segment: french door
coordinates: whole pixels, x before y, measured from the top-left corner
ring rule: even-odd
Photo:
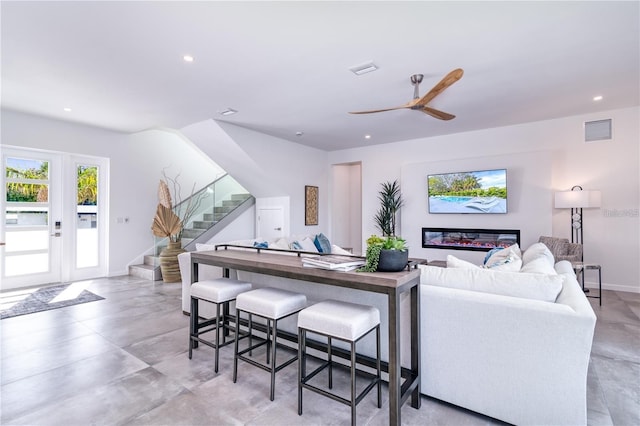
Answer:
[[[2,280],[2,290],[19,288],[49,283],[106,276],[107,266],[106,210],[108,161],[104,159],[2,146],[2,173],[0,221],[0,259],[0,276]]]

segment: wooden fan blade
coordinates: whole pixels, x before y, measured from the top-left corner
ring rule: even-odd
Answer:
[[[352,112],[348,112],[351,114],[365,114],[382,112],[401,109],[407,108],[411,108],[411,102],[400,106],[390,108],[374,110],[360,111]]]
[[[436,118],[443,120],[450,120],[456,117],[454,115],[441,111],[425,106],[420,110],[424,113]]]
[[[462,77],[464,72],[459,68],[454,70],[449,73],[437,84],[426,94],[413,104],[417,107],[424,107],[432,100],[450,86],[456,82]]]

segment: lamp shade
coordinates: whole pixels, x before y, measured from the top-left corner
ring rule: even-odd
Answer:
[[[601,192],[593,190],[574,190],[570,191],[555,192],[555,208],[598,208],[601,204]]]

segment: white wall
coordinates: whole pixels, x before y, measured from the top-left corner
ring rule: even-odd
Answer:
[[[551,172],[552,154],[549,150],[517,154],[481,157],[463,158],[454,160],[406,164],[401,168],[401,180],[405,204],[401,211],[401,219],[405,232],[401,235],[406,239],[411,251],[411,256],[433,260],[444,260],[448,254],[476,263],[482,263],[486,252],[421,248],[421,227],[441,227],[485,229],[517,229],[521,231],[521,247],[527,247],[537,241],[540,235],[551,235],[552,229],[551,216],[553,192],[551,188]],[[507,168],[508,214],[429,214],[427,204],[427,175],[439,173]],[[540,210],[547,210],[549,214],[530,214]],[[411,226],[410,231],[406,232],[409,223]]]
[[[173,177],[180,172],[179,182],[183,185],[183,197],[188,196],[194,182],[198,189],[213,181],[222,170],[217,165],[176,133],[159,130],[151,130],[129,135],[15,112],[2,110],[2,144],[30,148],[110,158],[110,204],[108,233],[109,237],[109,276],[128,274],[128,264],[140,260],[140,256],[153,246],[154,240],[150,229],[157,204],[157,188],[163,167],[167,167],[167,175]],[[117,217],[129,217],[129,223],[116,223]]]
[[[640,205],[640,153],[639,149],[640,129],[640,108],[634,107],[559,119],[436,137],[330,152],[329,165],[361,161],[362,165],[363,218],[362,235],[376,233],[373,216],[378,206],[377,195],[381,182],[400,179],[404,197],[411,203],[402,213],[399,233],[411,240],[412,253],[422,226],[437,223],[444,226],[447,220],[423,214],[426,208],[426,192],[423,188],[425,177],[418,178],[418,168],[428,166],[436,171],[440,163],[453,171],[493,164],[493,157],[504,157],[507,168],[518,166],[522,178],[517,210],[505,215],[503,220],[524,233],[526,243],[532,241],[537,233],[548,228],[554,236],[570,237],[568,211],[553,209],[552,193],[556,191],[569,189],[574,185],[580,185],[585,189],[598,189],[602,191],[602,209],[585,210],[585,262],[599,262],[603,268],[603,284],[606,288],[640,292],[640,230],[638,212]],[[613,140],[585,143],[583,131],[584,120],[613,119]],[[461,227],[467,224],[476,226],[496,220],[489,215],[480,218],[467,215],[455,218],[452,214],[451,223]],[[523,197],[528,197],[524,189],[547,192],[548,200],[532,207]],[[546,156],[549,152],[552,160],[540,164],[538,155]],[[413,208],[413,203],[422,204],[422,208]],[[531,155],[531,161],[525,161]]]

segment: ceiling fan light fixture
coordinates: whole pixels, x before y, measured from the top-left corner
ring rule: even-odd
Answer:
[[[220,115],[225,116],[229,116],[234,114],[238,112],[238,111],[235,110],[230,108],[228,108],[224,110],[219,112]]]
[[[373,62],[369,62],[367,63],[351,67],[348,69],[358,76],[361,75],[372,72],[377,70],[378,68]]]

